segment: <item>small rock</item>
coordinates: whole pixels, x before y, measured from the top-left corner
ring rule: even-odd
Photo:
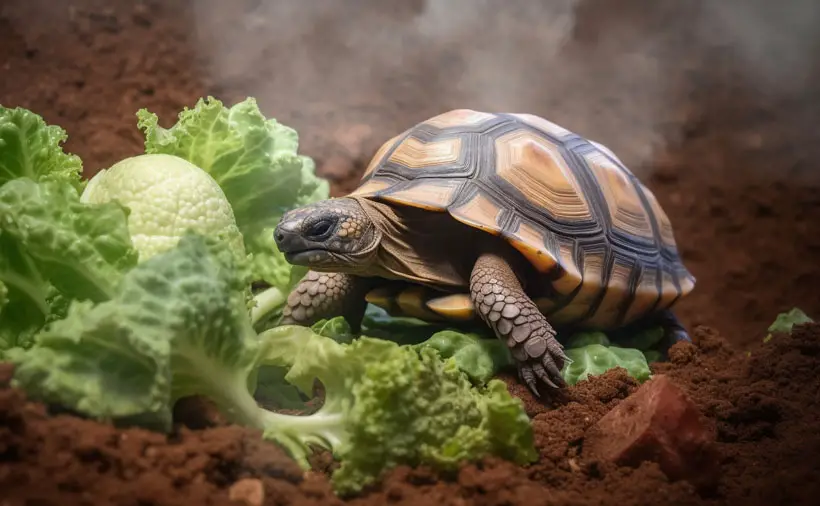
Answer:
[[[699,411],[687,395],[666,376],[657,375],[605,415],[585,434],[583,456],[588,459],[616,462],[620,465],[637,467],[642,461],[655,461],[670,480],[685,480],[702,489],[709,489],[717,485],[719,466],[713,434],[701,421]]]
[[[247,506],[261,506],[264,501],[264,487],[261,481],[257,479],[242,479],[233,484],[229,490],[229,499],[233,502]]]

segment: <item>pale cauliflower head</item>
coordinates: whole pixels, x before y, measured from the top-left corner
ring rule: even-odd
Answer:
[[[138,250],[140,262],[174,247],[188,229],[206,235],[222,235],[238,255],[245,256],[243,238],[237,226],[232,208],[220,186],[209,174],[195,165],[179,157],[165,154],[144,154],[122,160],[108,169],[102,170],[91,179],[82,195],[82,201],[90,203],[101,203],[114,200],[129,208],[128,227],[134,246]]]

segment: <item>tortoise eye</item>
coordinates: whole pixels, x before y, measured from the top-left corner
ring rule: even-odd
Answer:
[[[335,224],[334,220],[327,219],[323,219],[310,225],[307,232],[307,236],[312,239],[321,239],[325,237],[331,230]]]

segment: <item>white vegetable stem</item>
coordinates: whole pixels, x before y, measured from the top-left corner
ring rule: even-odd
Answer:
[[[263,318],[275,310],[286,301],[286,296],[282,291],[275,287],[271,287],[258,294],[254,297],[256,304],[251,311],[251,324],[254,325]]]

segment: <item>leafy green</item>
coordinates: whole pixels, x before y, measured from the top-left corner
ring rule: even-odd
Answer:
[[[53,312],[64,310],[68,299],[102,301],[111,297],[124,273],[135,265],[137,257],[127,230],[127,210],[115,203],[91,206],[81,203],[76,190],[64,181],[48,180],[38,183],[28,178],[16,178],[0,187],[0,281],[4,286],[6,302],[0,314],[0,347],[27,346],[34,332],[53,319]]]
[[[287,382],[285,378],[288,371],[286,367],[261,365],[251,376],[251,384],[256,386],[252,389],[254,397],[260,405],[267,409],[282,410],[293,410],[304,411],[309,408],[309,398],[301,393],[299,389]]]
[[[347,320],[343,317],[336,317],[329,319],[322,319],[311,326],[312,331],[319,335],[333,339],[338,342],[343,343],[350,343],[356,338]]]
[[[478,327],[469,330],[465,329],[445,328],[413,318],[392,317],[380,308],[369,306],[363,324],[363,334],[379,337],[418,348],[434,348],[445,359],[452,359],[456,366],[476,384],[484,383],[504,369],[515,364],[506,344],[494,337],[486,327]],[[614,367],[622,367],[633,377],[641,381],[647,379],[650,373],[648,362],[660,359],[660,353],[653,349],[663,336],[663,330],[655,327],[625,336],[613,343],[605,333],[598,331],[583,331],[572,334],[564,341],[567,354],[574,362],[565,364],[561,374],[570,385],[594,375],[599,375]],[[353,338],[342,317],[316,323],[314,331],[345,343]]]
[[[67,133],[59,126],[46,124],[42,117],[26,109],[20,108],[7,108],[0,105],[0,186],[17,178],[28,178],[35,181],[59,181],[67,183],[76,190],[81,190],[83,185],[81,180],[82,162],[76,155],[65,153],[60,145],[67,140]]]
[[[573,334],[567,341],[565,347],[570,349],[581,348],[592,345],[610,346],[611,344],[610,340],[605,333],[598,331],[583,331]]]
[[[640,350],[629,348],[622,348],[615,346],[606,346],[602,344],[588,344],[582,347],[574,348],[566,348],[565,352],[572,362],[566,365],[561,372],[564,379],[569,385],[573,385],[580,381],[587,379],[591,375],[599,375],[611,369],[618,367],[624,368],[632,377],[641,382],[649,379],[651,373],[644,353]]]
[[[32,396],[65,406],[95,418],[143,417],[169,428],[171,406],[175,400],[211,386],[213,396],[221,393],[222,378],[240,376],[255,364],[243,354],[245,341],[254,343],[256,335],[249,329],[241,279],[233,265],[233,256],[223,243],[214,244],[199,236],[185,235],[176,248],[141,263],[127,274],[114,298],[99,304],[73,302],[66,318],[55,323],[38,337],[37,343],[30,350],[10,352],[10,357],[17,365],[15,379]],[[195,383],[206,381],[204,387]]]
[[[4,307],[8,302],[8,290],[5,284],[0,280],[0,315]],[[1,345],[0,349],[2,349]]]
[[[220,185],[232,207],[238,226],[244,238],[246,250],[253,255],[254,280],[263,280],[286,294],[294,283],[291,268],[277,248],[272,238],[272,230],[287,210],[329,197],[329,182],[316,177],[313,159],[298,154],[298,133],[293,129],[262,115],[253,97],[227,108],[220,101],[210,97],[199,100],[193,109],[184,109],[179,115],[177,123],[167,129],[160,127],[158,117],[144,109],[138,112],[138,126],[145,132],[145,153],[164,153],[181,157],[208,172]]]
[[[24,388],[30,397],[69,408],[79,413],[101,419],[119,419],[140,418],[144,424],[164,429],[170,428],[171,416],[169,400],[170,390],[168,355],[169,342],[155,331],[153,319],[136,300],[126,304],[118,300],[95,305],[89,301],[73,302],[65,319],[56,321],[50,328],[38,335],[37,342],[29,349],[14,348],[7,352],[7,358],[16,364],[14,383]]]
[[[420,348],[430,347],[437,350],[443,358],[451,358],[458,368],[462,371],[475,383],[483,384],[489,381],[500,369],[515,364],[505,343],[498,339],[490,338],[474,333],[464,333],[452,330],[444,330],[436,333],[426,340],[416,346]]]
[[[768,342],[772,338],[774,333],[790,333],[794,325],[797,325],[805,323],[810,323],[814,321],[800,309],[796,307],[787,312],[778,314],[774,322],[769,326],[768,330],[769,334],[764,338],[764,342]]]
[[[302,327],[282,326],[261,334],[270,350],[265,363],[292,365],[285,379],[309,393],[317,379],[325,386],[325,402],[317,412],[309,416],[271,423],[264,436],[281,442],[306,467],[304,446],[311,443],[332,449],[342,465],[331,477],[336,490],[343,494],[355,492],[376,479],[386,470],[399,464],[414,465],[424,463],[441,470],[454,469],[460,462],[494,454],[522,464],[536,459],[530,422],[519,400],[512,397],[501,380],[491,380],[486,387],[474,388],[452,359],[442,360],[437,351],[431,348],[418,349],[364,336],[345,346]]]
[[[339,492],[352,492],[377,479],[389,466],[426,463],[441,469],[452,469],[462,460],[493,454],[523,463],[536,458],[529,420],[520,401],[511,397],[503,383],[494,379],[485,387],[474,388],[452,359],[442,360],[434,348],[419,349],[365,336],[344,345],[302,326],[280,326],[260,334],[254,332],[245,305],[243,278],[227,243],[191,233],[184,236],[175,247],[139,264],[127,273],[112,299],[95,304],[90,301],[73,301],[66,317],[39,335],[36,344],[28,350],[14,349],[8,356],[17,366],[14,382],[33,397],[67,407],[94,418],[136,420],[143,424],[168,430],[174,401],[197,394],[212,399],[231,421],[263,430],[264,436],[281,444],[307,469],[307,456],[313,446],[328,448],[343,462],[333,481]],[[317,380],[324,386],[324,403],[313,414],[298,416],[272,412],[259,406],[252,395],[267,375],[266,366],[288,371],[282,378],[310,397]],[[298,403],[300,398],[289,393],[283,401]]]
[[[246,255],[242,236],[238,230],[231,206],[220,187],[209,174],[184,159],[172,155],[160,154],[143,154],[121,160],[109,168],[99,171],[89,182],[81,197],[83,202],[100,204],[115,201],[129,209],[128,226],[135,247],[139,253],[139,260],[143,261],[176,245],[180,238],[189,231],[220,237],[229,243],[239,259],[244,259]]]

